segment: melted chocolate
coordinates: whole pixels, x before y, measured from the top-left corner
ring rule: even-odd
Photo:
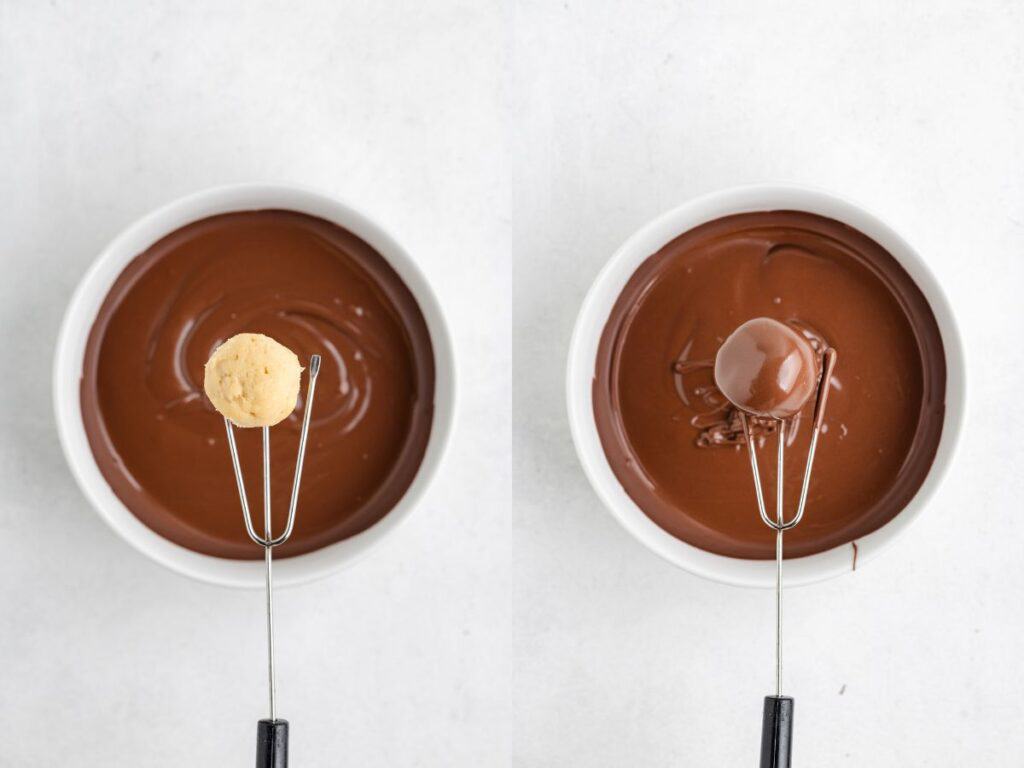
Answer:
[[[357,236],[329,222],[296,212],[267,210],[226,214],[205,219],[173,232],[136,257],[115,281],[98,314],[87,343],[81,388],[82,409],[88,439],[100,469],[113,491],[138,518],[160,535],[197,552],[235,559],[262,558],[245,533],[222,421],[202,393],[203,367],[213,350],[230,336],[243,331],[267,334],[297,353],[304,366],[313,352],[323,356],[293,537],[280,548],[283,557],[308,552],[359,533],[385,516],[403,496],[421,465],[433,419],[434,364],[429,332],[414,297],[383,257]],[[271,430],[274,530],[281,530],[287,513],[303,403],[301,394],[297,411]],[[260,430],[236,430],[250,504],[261,509]]]
[[[676,238],[644,262],[627,283],[612,310],[599,344],[593,392],[596,425],[612,470],[628,494],[652,520],[673,535],[703,549],[729,556],[754,559],[774,558],[774,533],[760,521],[738,413],[714,384],[714,357],[730,332],[753,317],[772,317],[799,331],[817,352],[831,344],[839,355],[814,466],[805,519],[785,536],[787,557],[808,556],[854,540],[882,526],[902,510],[920,487],[934,459],[944,419],[945,361],[939,329],[926,299],[900,264],[873,240],[839,222],[805,212],[777,211],[731,216],[704,224]],[[787,430],[789,465],[803,467],[810,429],[813,397]],[[797,497],[801,472],[787,472],[786,497],[790,506]],[[775,428],[772,421],[754,420],[755,436],[763,445]],[[762,481],[769,490],[775,483],[775,461],[761,460]]]

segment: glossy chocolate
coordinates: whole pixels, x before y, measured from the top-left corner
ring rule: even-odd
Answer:
[[[840,222],[802,212],[778,211],[736,215],[710,222],[677,237],[643,263],[627,283],[612,310],[600,341],[593,388],[595,421],[610,466],[627,493],[652,520],[674,536],[706,550],[739,558],[772,559],[774,533],[760,521],[738,411],[715,385],[713,368],[717,352],[731,332],[751,318],[766,317],[781,321],[801,335],[817,354],[830,344],[839,355],[814,466],[805,518],[786,537],[786,557],[805,556],[853,541],[882,526],[902,510],[920,487],[934,459],[944,420],[945,361],[939,328],[924,296],[898,262],[874,241]],[[791,465],[801,466],[806,455],[814,397],[792,419],[787,446]],[[775,430],[772,420],[754,419],[754,436],[764,445]],[[775,488],[775,461],[761,461],[764,487]],[[787,473],[786,500],[797,500],[800,472]]]
[[[762,317],[748,320],[728,336],[716,354],[714,369],[714,381],[723,396],[739,409],[751,414],[767,418],[789,419],[802,409],[816,389],[819,368],[814,351],[807,339],[777,320]]]
[[[311,551],[366,530],[390,511],[409,487],[423,458],[433,419],[434,364],[429,332],[415,299],[391,266],[367,242],[329,222],[296,212],[265,210],[226,214],[198,221],[165,237],[134,259],[116,280],[98,314],[87,343],[80,394],[85,427],[98,466],[114,492],[139,519],[162,536],[195,551],[225,558],[252,559],[263,557],[245,533],[222,420],[202,394],[203,367],[213,350],[226,339],[242,331],[267,334],[296,352],[304,366],[313,352],[323,356],[293,537],[279,549],[283,557]],[[278,531],[286,518],[303,404],[301,394],[297,411],[271,430],[274,519]],[[261,508],[259,429],[236,431],[251,504]]]

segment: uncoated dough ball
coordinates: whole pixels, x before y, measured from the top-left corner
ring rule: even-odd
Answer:
[[[214,407],[234,424],[240,427],[254,427],[273,426],[287,417],[295,409],[300,385],[301,367],[297,356],[289,349],[268,336],[250,333],[243,333],[231,337],[215,350],[205,366],[204,389]]]

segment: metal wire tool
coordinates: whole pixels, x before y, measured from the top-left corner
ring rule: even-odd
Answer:
[[[837,357],[835,350],[829,347],[823,353],[820,377],[817,388],[809,447],[797,509],[791,519],[786,520],[784,510],[784,461],[786,441],[786,419],[777,420],[777,437],[776,512],[774,520],[768,515],[757,461],[756,438],[752,435],[748,416],[743,410],[739,411],[751,465],[758,508],[762,521],[775,531],[776,588],[775,694],[764,698],[760,767],[765,768],[789,768],[791,761],[792,731],[794,704],[792,697],[782,695],[782,606],[783,584],[783,534],[798,525],[804,514],[816,448],[823,421],[830,381]]]
[[[264,549],[268,662],[269,704],[269,719],[263,719],[258,722],[256,768],[288,768],[288,721],[277,717],[276,696],[273,591],[273,549],[289,540],[294,528],[299,491],[313,404],[314,393],[321,360],[320,355],[313,355],[309,362],[307,391],[287,521],[284,531],[275,537],[272,531],[270,474],[270,427],[262,427],[263,532],[262,536],[257,533],[251,516],[232,423],[225,417],[225,429],[242,508],[246,532],[253,542]]]

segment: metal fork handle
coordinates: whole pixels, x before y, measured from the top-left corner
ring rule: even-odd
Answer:
[[[264,719],[259,721],[257,735],[256,768],[288,768],[288,746],[289,726],[288,721],[283,719],[271,720]]]
[[[762,730],[760,768],[790,768],[791,763],[794,699],[787,696],[766,696],[764,700]]]

